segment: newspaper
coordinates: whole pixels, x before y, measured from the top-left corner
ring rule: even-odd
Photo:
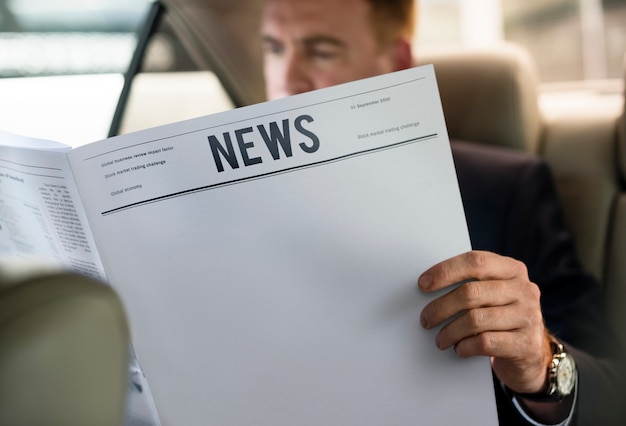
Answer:
[[[122,297],[130,318],[134,346],[149,384],[163,424],[275,425],[498,424],[488,358],[458,359],[452,351],[440,352],[434,345],[435,331],[419,327],[420,309],[435,296],[421,293],[415,284],[420,273],[435,263],[471,249],[433,67],[425,66],[126,135],[86,145],[59,155],[59,170],[70,169],[79,195],[72,198],[87,219],[83,226],[93,238],[91,270],[101,264],[104,276]]]

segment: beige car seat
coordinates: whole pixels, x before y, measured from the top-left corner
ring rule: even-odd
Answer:
[[[513,44],[503,44],[497,48],[481,49],[438,49],[434,51],[423,50],[418,53],[418,64],[434,64],[435,72],[449,135],[450,138],[501,146],[532,152],[538,152],[541,135],[542,120],[539,108],[537,87],[538,81],[534,64],[525,50]]]
[[[57,425],[61,426],[84,425],[121,425],[128,382],[129,337],[125,313],[119,299],[110,287],[85,277],[67,273],[43,273],[30,278],[8,279],[0,264],[0,425]]]

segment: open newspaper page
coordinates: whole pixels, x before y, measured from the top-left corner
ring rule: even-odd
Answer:
[[[105,281],[106,277],[98,253],[69,164],[67,156],[70,147],[58,142],[32,138],[0,131],[0,273],[24,276],[50,271],[69,270]],[[154,409],[149,387],[131,347],[131,353],[129,369],[130,383],[124,420],[127,425],[135,424],[156,425],[160,424]],[[1,271],[8,266],[11,271]]]
[[[497,424],[489,361],[485,358],[459,360],[452,351],[440,352],[434,345],[435,331],[424,331],[419,324],[420,310],[432,298],[418,291],[416,281],[422,271],[439,261],[471,249],[448,139],[432,66],[426,66],[123,136],[76,149],[69,154],[111,284],[120,292],[130,316],[135,347],[153,392],[163,424],[294,425],[469,424]]]
[[[0,254],[5,261],[22,262],[32,265],[73,270],[95,278],[104,279],[104,274],[93,238],[78,193],[67,157],[68,147],[55,142],[36,139],[0,132]]]

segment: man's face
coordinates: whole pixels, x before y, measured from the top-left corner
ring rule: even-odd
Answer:
[[[267,94],[269,99],[274,99],[380,74],[395,70],[392,48],[380,49],[374,36],[370,21],[370,4],[365,0],[266,0],[261,31],[264,47],[264,70]]]

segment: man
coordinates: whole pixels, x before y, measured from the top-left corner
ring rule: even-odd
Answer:
[[[500,424],[622,424],[615,412],[624,389],[624,380],[616,361],[615,341],[607,330],[596,283],[583,273],[575,255],[571,237],[565,228],[549,171],[542,161],[519,154],[454,142],[453,152],[474,250],[433,266],[418,279],[419,288],[426,292],[436,291],[462,281],[467,283],[430,303],[420,314],[423,327],[431,329],[462,313],[438,332],[435,343],[442,351],[453,347],[458,357],[487,356],[491,357]],[[411,42],[415,12],[413,0],[266,0],[263,13],[264,70],[268,97],[272,99],[407,68],[412,65]],[[563,351],[577,363],[577,369],[563,361],[561,366],[573,367],[572,388],[564,385],[553,394],[550,368]]]

